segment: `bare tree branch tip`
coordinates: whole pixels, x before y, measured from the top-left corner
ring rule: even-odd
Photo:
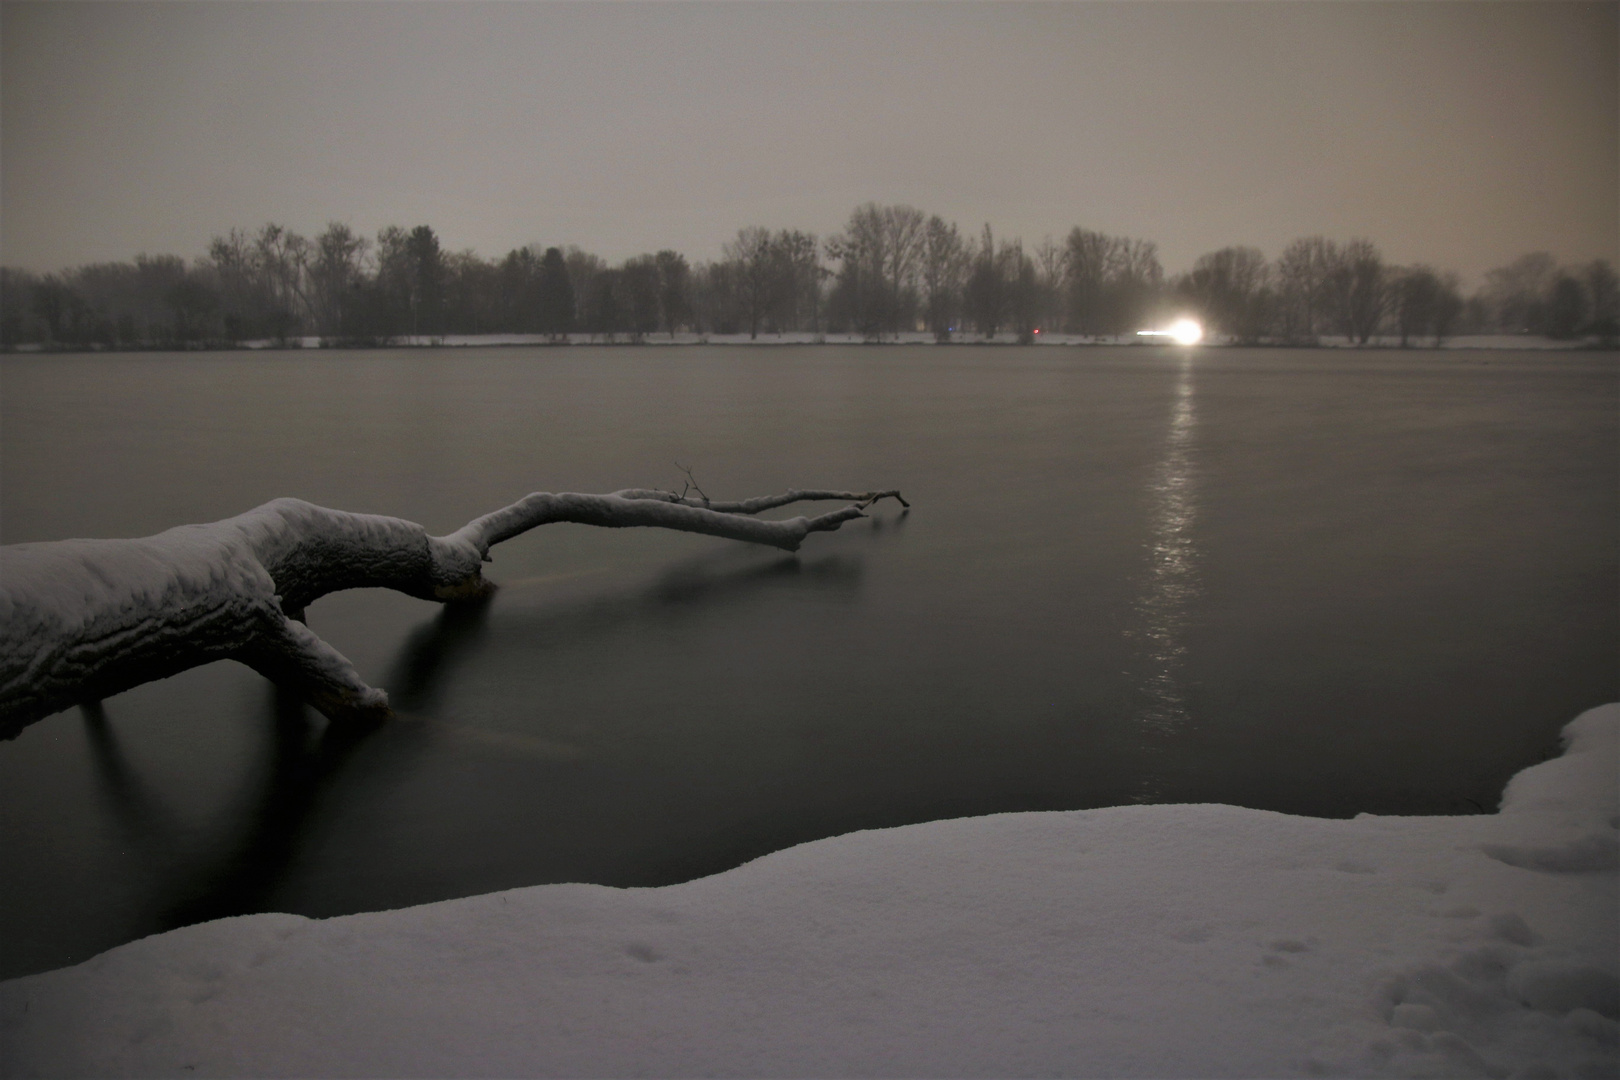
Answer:
[[[676,461],[676,467],[685,474],[691,490],[695,490],[702,499],[705,506],[709,506],[712,501],[701,488],[696,481],[691,467],[685,466]],[[687,485],[683,485],[682,499],[686,496]]]

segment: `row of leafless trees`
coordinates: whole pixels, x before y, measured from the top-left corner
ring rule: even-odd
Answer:
[[[1191,272],[1175,282],[1174,291],[1203,315],[1208,326],[1239,341],[1313,342],[1331,334],[1364,344],[1379,335],[1398,336],[1402,345],[1425,339],[1442,340],[1458,332],[1536,334],[1567,340],[1589,334],[1611,344],[1620,334],[1620,290],[1613,265],[1600,259],[1581,267],[1561,268],[1545,252],[1524,256],[1511,265],[1488,272],[1483,287],[1465,299],[1456,275],[1422,265],[1389,266],[1371,242],[1360,238],[1342,246],[1321,236],[1296,239],[1270,264],[1256,248],[1232,247],[1200,257]]]
[[[1026,342],[1043,329],[1104,338],[1129,334],[1181,313],[1199,315],[1212,332],[1240,341],[1310,343],[1331,335],[1361,342],[1396,334],[1404,344],[1471,332],[1537,333],[1570,339],[1587,333],[1612,341],[1620,331],[1615,270],[1605,261],[1564,269],[1546,254],[1529,255],[1490,273],[1476,293],[1465,298],[1456,275],[1423,266],[1389,266],[1371,241],[1301,237],[1270,262],[1256,248],[1232,247],[1203,255],[1186,274],[1166,276],[1153,242],[1074,227],[1060,242],[1049,237],[1027,250],[1020,240],[998,240],[987,224],[977,236],[910,206],[867,203],[833,237],[748,226],[724,245],[722,259],[694,264],[670,249],[612,264],[582,249],[529,245],[492,262],[470,251],[446,252],[431,227],[388,227],[370,239],[337,222],[310,240],[276,224],[214,237],[206,256],[189,263],[170,254],[40,275],[0,269],[0,343],[74,347],[164,347],[317,337],[325,344],[381,344],[410,335],[517,333],[637,340],[662,333],[854,332],[874,340],[926,329],[940,341],[1009,333]]]

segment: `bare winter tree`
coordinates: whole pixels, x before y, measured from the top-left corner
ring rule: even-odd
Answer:
[[[991,226],[986,222],[979,243],[971,254],[971,267],[964,288],[964,309],[978,331],[987,339],[993,338],[1005,317],[1007,289],[996,256],[996,249]]]
[[[1585,288],[1581,280],[1568,270],[1560,270],[1555,278],[1547,299],[1544,331],[1550,338],[1567,340],[1574,338],[1587,323],[1588,301]]]
[[[1434,344],[1437,348],[1452,334],[1464,310],[1465,304],[1461,294],[1461,283],[1458,275],[1453,272],[1444,272],[1440,278],[1440,290],[1436,300],[1432,329],[1434,337]]]
[[[921,276],[927,321],[936,341],[948,342],[958,317],[960,297],[969,261],[968,252],[955,224],[933,214],[926,223],[921,260]]]
[[[583,301],[583,328],[605,343],[612,343],[619,332],[628,329],[628,304],[624,302],[623,272],[616,268],[607,268],[599,271],[592,279],[590,289]]]
[[[723,260],[698,264],[691,273],[692,312],[694,328],[701,333],[736,334],[743,325],[741,306],[737,298],[736,267],[731,261]]]
[[[626,308],[626,321],[633,340],[640,341],[657,330],[660,322],[660,272],[655,255],[645,254],[625,261],[620,270]]]
[[[757,338],[760,324],[771,305],[777,278],[772,233],[762,226],[749,226],[739,230],[736,237],[723,245],[723,254],[735,267],[734,283],[748,325],[750,338]]]
[[[884,333],[895,333],[913,321],[916,279],[924,250],[927,218],[921,211],[906,205],[883,206],[867,202],[853,211],[842,235],[829,239],[828,255],[842,264],[836,291],[851,323],[868,337],[881,338]]]
[[[310,254],[309,241],[283,226],[268,222],[253,241],[254,264],[263,288],[271,298],[272,307],[269,315],[271,336],[279,340],[287,339],[298,329],[300,313],[307,305],[302,286],[303,272]]]
[[[591,317],[591,306],[599,301],[601,295],[596,283],[596,278],[608,270],[606,261],[596,254],[585,251],[576,245],[569,245],[563,255],[564,264],[574,307],[568,320],[571,328],[589,328]]]
[[[1387,302],[1386,275],[1380,251],[1369,239],[1354,239],[1345,246],[1338,265],[1329,278],[1344,333],[1357,344],[1366,344],[1377,331],[1384,314]]]
[[[821,245],[816,234],[795,230],[780,230],[772,239],[772,253],[775,266],[776,287],[771,308],[771,320],[777,330],[809,330],[820,333],[821,291],[824,270],[820,259]]]
[[[252,335],[253,326],[249,312],[260,305],[255,303],[254,259],[251,239],[240,229],[231,229],[227,235],[214,237],[210,244],[206,263],[212,270],[219,289],[224,311],[223,329],[227,340],[239,341]]]
[[[1162,291],[1164,274],[1155,243],[1128,237],[1117,237],[1077,227],[1070,231],[1061,250],[1068,327],[1089,336],[1120,335],[1141,328]]]
[[[1042,300],[1037,269],[1033,260],[1024,253],[1021,239],[1015,238],[1002,253],[1006,268],[1004,274],[1008,287],[1008,313],[1019,344],[1032,344],[1042,309]]]
[[[1587,331],[1597,336],[1602,344],[1611,347],[1620,335],[1620,280],[1611,264],[1600,258],[1588,264],[1584,270],[1584,278],[1591,305],[1592,321]]]
[[[908,205],[894,205],[883,208],[882,227],[885,235],[883,272],[886,280],[886,293],[890,300],[889,329],[896,334],[914,319],[914,284],[922,254],[926,227],[926,217],[922,211]]]
[[[384,587],[441,603],[485,595],[494,588],[480,573],[491,547],[545,523],[570,522],[609,527],[651,526],[706,534],[794,551],[810,533],[835,530],[881,498],[903,500],[898,491],[797,490],[738,502],[719,502],[657,490],[632,489],[604,495],[535,493],[438,538],[408,520],[328,510],[296,499],[279,499],[222,522],[181,527],[144,539],[71,540],[0,547],[0,739],[14,738],[25,726],[75,704],[88,704],[132,687],[219,659],[234,659],[295,690],[332,720],[379,719],[389,715],[387,694],[364,683],[349,661],[304,625],[306,605],[329,593],[356,587]],[[849,506],[816,516],[763,521],[761,511],[808,501],[848,501]]]
[[[542,255],[535,284],[537,309],[536,324],[541,332],[547,334],[553,341],[564,340],[575,324],[577,303],[574,288],[573,273],[563,252],[558,247],[549,247]]]
[[[1391,271],[1389,284],[1394,314],[1402,348],[1408,347],[1411,339],[1434,331],[1440,304],[1442,283],[1439,275],[1428,266],[1419,265],[1405,268],[1397,268]]]
[[[1388,303],[1403,348],[1408,347],[1412,340],[1428,335],[1438,347],[1450,335],[1463,307],[1457,275],[1449,273],[1440,273],[1425,264],[1401,268],[1394,268],[1386,270]]]
[[[1557,262],[1547,252],[1537,252],[1522,256],[1507,266],[1491,270],[1485,276],[1484,297],[1492,309],[1496,328],[1505,333],[1542,333],[1545,327],[1546,301],[1557,273]]]
[[[344,223],[332,222],[315,240],[307,269],[310,305],[314,316],[315,328],[324,340],[336,341],[355,334],[356,313],[352,311],[352,298],[359,292],[364,276],[364,262],[369,242]]]
[[[1104,309],[1106,291],[1115,244],[1114,239],[1105,234],[1075,226],[1065,240],[1065,276],[1069,292],[1067,303],[1068,317],[1073,330],[1089,336],[1097,336],[1106,332]]]
[[[1034,259],[1037,271],[1038,287],[1040,296],[1038,321],[1040,325],[1049,329],[1059,329],[1063,324],[1063,289],[1066,273],[1066,248],[1057,244],[1048,234],[1034,247]]]
[[[659,275],[659,306],[664,328],[672,340],[678,327],[689,324],[691,317],[690,279],[690,268],[684,256],[672,249],[663,249],[656,254],[655,259]]]
[[[1263,334],[1266,326],[1269,302],[1269,268],[1261,252],[1255,248],[1233,246],[1201,256],[1181,283],[1181,290],[1201,311],[1208,325],[1243,342],[1257,341]]]
[[[1143,325],[1163,286],[1163,270],[1158,258],[1156,243],[1127,237],[1116,239],[1113,262],[1114,268],[1108,291],[1108,308],[1113,334],[1129,333]]]
[[[1328,280],[1341,260],[1338,245],[1322,236],[1296,238],[1279,256],[1273,268],[1279,294],[1279,331],[1284,340],[1314,343],[1322,332],[1332,306]]]

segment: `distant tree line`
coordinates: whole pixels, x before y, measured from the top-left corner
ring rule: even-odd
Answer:
[[[317,338],[324,345],[382,345],[408,337],[508,333],[637,341],[661,334],[856,333],[872,341],[924,330],[941,342],[1007,334],[1027,343],[1043,330],[1110,339],[1182,314],[1199,316],[1209,332],[1240,342],[1309,344],[1331,335],[1360,343],[1395,335],[1403,345],[1439,341],[1459,333],[1530,333],[1565,339],[1594,336],[1612,344],[1620,334],[1620,286],[1608,261],[1561,268],[1549,254],[1530,254],[1489,273],[1480,289],[1465,298],[1456,275],[1422,265],[1390,266],[1369,239],[1298,238],[1270,262],[1257,248],[1235,246],[1202,255],[1185,274],[1166,276],[1153,242],[1074,227],[1060,241],[1048,237],[1027,251],[1020,239],[997,239],[987,224],[977,236],[910,206],[869,203],[855,209],[841,233],[831,236],[750,225],[724,244],[719,260],[693,263],[673,249],[644,254],[615,265],[577,247],[526,245],[493,262],[468,251],[446,252],[432,227],[385,227],[372,239],[336,222],[311,239],[278,224],[216,236],[202,258],[139,255],[132,263],[100,263],[44,275],[0,268],[0,345],[66,348],[181,348]]]

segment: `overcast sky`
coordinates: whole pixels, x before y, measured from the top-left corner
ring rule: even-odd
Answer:
[[[1031,243],[1076,225],[1155,240],[1171,272],[1224,244],[1249,243],[1273,256],[1296,235],[1370,236],[1393,262],[1426,261],[1477,276],[1531,249],[1572,261],[1620,255],[1620,5],[1536,3],[950,3],[13,3],[0,4],[0,260],[37,271],[146,253],[202,254],[212,235],[273,220],[310,235],[337,219],[369,234],[387,224],[431,224],[447,247],[496,256],[527,242],[581,245],[613,260],[668,246],[705,259],[744,224],[835,232],[860,201],[901,202]]]

